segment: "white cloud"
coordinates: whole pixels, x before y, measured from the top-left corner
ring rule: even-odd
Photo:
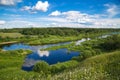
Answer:
[[[0,0],[0,5],[10,6],[11,5],[15,5],[17,3],[22,2],[22,0]]]
[[[20,9],[23,11],[27,11],[31,9],[31,7],[29,6],[25,6]]]
[[[56,22],[62,23],[60,22],[64,23],[69,22],[67,19],[56,17],[49,17],[45,18],[40,18],[40,20],[48,21],[53,22],[51,21]]]
[[[6,22],[4,20],[0,20],[0,25],[4,25]]]
[[[92,15],[84,13],[82,13],[79,11],[69,11],[65,12],[61,12],[61,14],[57,16],[52,15],[55,17],[50,17],[45,20],[48,20],[52,22],[53,20],[53,22],[57,22],[57,25],[59,25],[67,27],[67,26],[71,27],[76,26],[74,27],[78,27],[93,28],[116,28],[114,27],[119,28],[120,26],[120,19],[118,18],[117,20],[116,18],[114,19],[109,18],[105,15],[107,14],[96,14]]]
[[[21,8],[21,11],[27,11],[31,14],[34,14],[38,12],[36,11],[40,11],[45,12],[48,10],[49,5],[48,1],[42,2],[43,1],[39,1],[33,6],[25,6]]]
[[[19,20],[13,20],[11,21],[7,21],[4,25],[0,25],[0,28],[18,28],[25,27],[29,27],[29,25],[27,25],[31,22]]]
[[[31,9],[33,8],[30,6],[25,6],[21,8],[21,11],[27,11],[31,14],[36,14],[38,12]]]
[[[56,11],[51,13],[51,14],[48,14],[52,16],[56,16],[56,17],[60,16],[63,19],[64,22],[66,20],[70,22],[75,22],[75,23],[86,23],[86,22],[91,22],[91,20],[92,18],[98,18],[98,16],[87,15],[89,14],[82,13],[78,11],[67,11],[67,12],[60,12],[60,11]],[[91,18],[91,17],[93,17]],[[57,19],[57,20],[59,20]],[[53,19],[52,20],[53,20]]]
[[[117,15],[118,14],[120,14],[120,7],[114,4],[105,4],[104,6],[108,7],[108,9],[106,10],[109,15],[110,19],[111,18]]]
[[[46,12],[48,9],[49,5],[48,1],[42,2],[43,1],[38,1],[35,6],[32,7],[33,10],[36,10]]]
[[[57,16],[61,15],[61,12],[56,10],[57,11],[55,11],[48,15],[51,16]]]
[[[5,22],[1,20],[0,19],[0,24],[4,24],[5,25],[0,25],[0,28],[15,28],[30,27],[66,27],[81,28],[120,28],[120,20],[119,18],[115,18],[113,19],[109,18],[103,19],[104,18],[98,19],[100,18],[96,19],[92,19],[91,22],[92,24],[89,25],[86,21],[86,23],[80,23],[68,21],[67,19],[63,18],[49,17],[45,17],[47,18],[34,18],[34,20],[29,21],[29,19],[27,20],[23,20],[19,19]]]

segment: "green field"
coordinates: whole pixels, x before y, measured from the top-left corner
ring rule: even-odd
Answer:
[[[0,32],[0,43],[3,44],[1,43],[6,43],[6,44],[10,42],[16,41],[18,42],[22,42],[32,45],[36,45],[51,44],[62,42],[72,41],[79,40],[83,38],[93,38],[98,37],[102,35],[109,34],[116,32],[120,32],[120,30],[118,29],[91,29],[87,28],[89,29],[69,28],[22,28],[24,29],[20,28],[22,29],[1,29]]]
[[[5,38],[7,37],[12,38],[19,38],[25,36],[20,33],[5,33],[1,32],[0,35],[0,37]]]

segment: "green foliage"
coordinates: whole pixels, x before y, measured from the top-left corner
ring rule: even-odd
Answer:
[[[0,33],[0,37],[3,38],[7,38],[5,37],[10,38],[19,38],[24,36],[20,33]]]
[[[71,69],[77,66],[78,64],[78,62],[74,60],[69,60],[71,61],[62,62],[64,63],[59,63],[52,65],[51,66],[51,72],[52,74],[59,73],[67,69]]]
[[[101,35],[109,33],[118,32],[120,32],[120,30],[118,29],[91,29],[87,28],[89,29],[72,28],[22,28],[20,29],[1,29],[0,32],[1,36],[0,34],[0,42],[9,42],[13,41],[22,42],[33,45],[47,44],[51,44],[56,43],[69,41],[78,40],[82,38],[94,38]],[[56,37],[53,37],[54,36]]]
[[[34,66],[33,71],[28,72],[21,70],[21,66],[23,63],[24,59],[26,55],[27,54],[31,53],[30,51],[22,50],[6,51],[0,50],[0,80],[120,80],[120,55],[120,51],[115,51],[120,49],[119,44],[120,40],[119,36],[113,36],[106,39],[101,40],[95,39],[87,41],[81,44],[82,45],[75,46],[72,44],[66,46],[66,45],[59,47],[53,49],[57,49],[62,47],[67,48],[70,50],[80,51],[81,52],[80,56],[72,58],[74,59],[66,62],[60,63],[59,63],[52,65],[48,65],[46,62],[38,63]],[[3,39],[1,36],[0,39],[1,42],[6,41],[18,41],[27,43],[32,44],[45,44],[62,42],[66,41],[77,40],[83,38],[89,38],[87,37],[93,38],[97,36],[99,36],[106,33],[117,31],[117,32],[120,31],[119,29],[78,29],[70,28],[72,29],[66,28],[40,28],[31,28],[27,29],[6,29],[0,30],[0,32],[9,33],[21,33],[25,36],[17,38],[15,37],[13,38],[7,37]],[[115,52],[109,52],[110,50],[114,51]],[[104,51],[108,51],[107,53]],[[50,73],[51,71],[51,75]]]
[[[114,35],[112,36],[111,36],[105,39],[104,42],[105,43],[100,44],[101,48],[104,50],[109,51],[113,50],[120,49],[120,36],[118,35]]]
[[[42,74],[34,72],[28,72],[21,70],[21,66],[23,62],[23,60],[25,56],[14,56],[14,57],[9,55],[8,57],[5,53],[3,58],[3,55],[1,55],[0,60],[0,66],[5,65],[7,66],[5,67],[0,69],[0,80],[31,80],[79,80],[77,79],[82,80],[118,80],[120,79],[119,75],[120,75],[119,69],[120,71],[120,60],[119,55],[120,57],[120,51],[116,51],[114,52],[103,54],[88,58],[85,60],[81,62],[77,62],[77,65],[75,66],[74,62],[71,61],[70,63],[64,62],[68,64],[60,63],[54,65],[60,66],[64,64],[64,65],[66,68],[65,70],[64,67],[61,67],[60,72],[56,74]],[[68,65],[71,66],[71,65],[74,67],[69,68]],[[62,72],[61,68],[62,69],[64,69]],[[76,61],[75,62],[76,64]],[[7,65],[8,64],[10,65]]]
[[[37,34],[42,35],[47,35],[45,34],[49,35],[53,35],[66,36],[71,36],[75,35],[73,36],[78,35],[82,33],[86,33],[84,34],[87,35],[91,33],[97,33],[95,34],[107,32],[119,31],[119,29],[92,29],[88,28],[87,30],[87,28],[83,29],[82,27],[82,29],[78,28],[25,28],[20,31],[22,34],[29,35],[39,35]]]
[[[80,65],[75,68],[71,70],[70,69],[59,74],[54,75],[54,77],[52,77],[52,79],[57,80],[119,80],[120,78],[120,57],[119,59],[120,55],[120,51],[117,51],[109,53],[99,55],[92,57],[88,58],[85,60],[79,63],[79,64]]]
[[[41,62],[38,62],[34,65],[33,70],[34,71],[40,73],[45,73],[45,74],[49,73],[50,68],[48,63],[44,61],[39,61]]]
[[[5,67],[5,69],[11,67],[21,67],[21,66],[23,62],[22,62],[27,54],[30,54],[32,52],[29,50],[22,50],[21,48],[21,50],[7,51],[0,51],[0,69],[4,69]]]
[[[78,62],[74,60],[72,60],[64,62],[51,65],[50,66],[47,62],[41,61],[36,63],[33,68],[33,71],[36,72],[43,74],[49,74],[51,71],[51,74],[59,73],[67,69],[71,69],[77,66],[78,64]]]

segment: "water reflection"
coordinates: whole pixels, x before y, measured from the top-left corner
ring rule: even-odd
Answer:
[[[33,66],[36,62],[39,62],[37,60],[31,59],[26,58],[23,64],[23,67],[29,67]]]
[[[83,39],[76,41],[75,45],[81,45],[81,43],[87,40],[92,40],[89,38],[84,39],[86,38],[83,38]]]
[[[61,43],[54,44],[40,45],[36,45],[34,46],[26,44],[20,43],[13,44],[9,45],[3,46],[3,50],[12,50],[25,49],[29,49],[33,51],[34,52],[39,51],[37,50],[43,49],[54,46],[65,45],[66,44],[70,44],[72,42],[65,42]]]
[[[39,60],[30,59],[26,58],[22,66],[22,69],[27,71],[31,71],[33,67],[38,61]]]
[[[42,60],[47,62],[47,63],[51,65],[52,64],[54,64],[58,62],[62,62],[70,60],[72,57],[80,55],[79,54],[79,52],[69,51],[67,49],[60,49],[56,50],[44,51],[37,50],[39,51],[33,52],[33,53],[28,55],[25,60],[23,65],[22,69],[28,71],[32,70],[32,68],[35,64],[37,62]],[[68,53],[69,52],[69,55]]]
[[[40,57],[46,56],[47,58],[49,55],[49,51],[42,51],[38,50],[37,53]]]

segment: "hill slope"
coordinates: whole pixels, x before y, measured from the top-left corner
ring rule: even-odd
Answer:
[[[65,71],[62,73],[58,74],[53,77],[54,80],[120,80],[120,75],[119,77],[120,73],[120,51],[116,51],[114,52],[108,53],[95,56],[87,59],[82,62],[80,62],[80,65],[76,68],[72,70]]]

